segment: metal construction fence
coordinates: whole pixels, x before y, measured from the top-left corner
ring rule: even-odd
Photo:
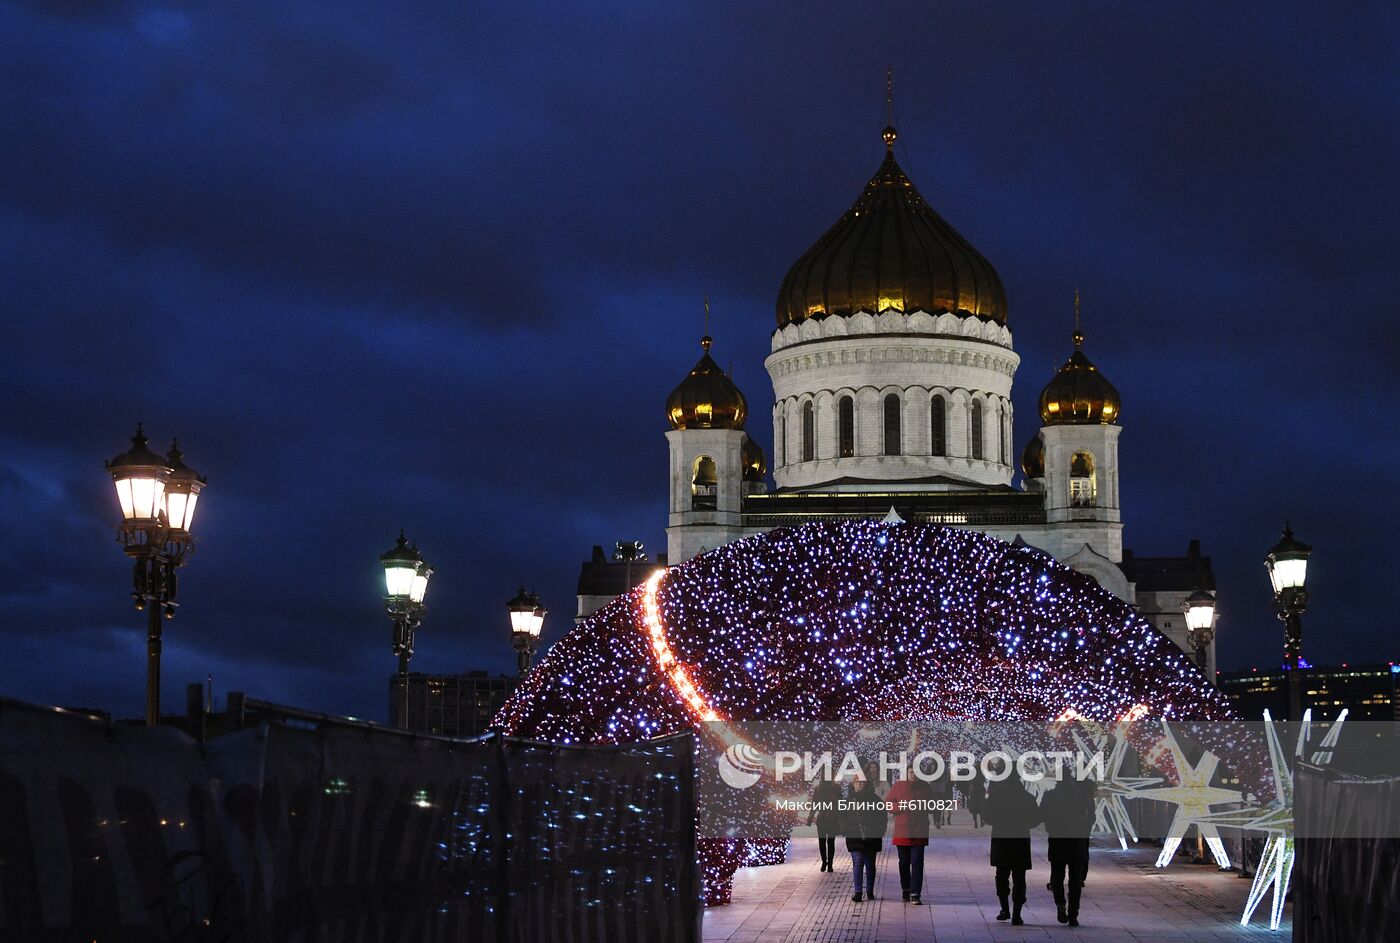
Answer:
[[[1361,776],[1300,761],[1295,774],[1295,818],[1299,833],[1317,837],[1298,838],[1293,875],[1294,939],[1306,943],[1360,943],[1364,941],[1400,940],[1400,834],[1400,775]]]
[[[470,741],[417,737],[382,728],[324,723],[310,730],[271,721],[201,744],[174,729],[122,725],[4,700],[0,705],[0,939],[31,941],[343,941],[699,941],[702,907],[695,848],[693,746],[689,734],[615,747],[573,747],[491,736]]]

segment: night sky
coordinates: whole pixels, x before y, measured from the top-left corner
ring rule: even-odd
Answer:
[[[1087,353],[1123,393],[1122,486],[1126,545],[1145,555],[1182,553],[1199,536],[1221,584],[1221,667],[1279,664],[1282,642],[1261,560],[1287,519],[1315,549],[1304,652],[1313,663],[1400,659],[1391,612],[1400,478],[1397,299],[1400,294],[1400,15],[1392,3],[1347,12],[1324,4],[971,4],[609,5],[274,3],[199,5],[73,0],[0,4],[0,303],[3,307],[0,593],[0,693],[32,701],[141,713],[145,621],[129,604],[129,565],[114,540],[115,499],[103,468],[142,419],[162,451],[174,434],[209,481],[164,658],[166,707],[181,710],[183,683],[213,674],[215,687],[324,710],[383,718],[393,659],[377,558],[404,526],[437,568],[413,667],[424,671],[513,670],[503,603],[524,579],[548,604],[547,640],[571,627],[578,567],[593,546],[631,537],[664,551],[667,458],[663,399],[698,357],[703,295],[711,296],[716,360],[732,369],[752,408],[751,432],[769,448],[771,388],[763,366],[782,274],[854,199],[882,157],[885,67],[894,68],[899,160],[932,205],[999,269],[1018,353],[1016,453],[1033,434],[1036,394],[1071,349],[1073,288],[1083,291]]]

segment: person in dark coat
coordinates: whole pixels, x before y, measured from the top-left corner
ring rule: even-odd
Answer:
[[[840,814],[838,810],[838,804],[841,797],[841,786],[832,779],[828,773],[815,787],[811,797],[813,809],[808,814],[807,825],[816,824],[821,858],[821,872],[831,872],[834,868],[835,837],[840,833]]]
[[[842,820],[846,845],[852,857],[853,871],[853,902],[862,901],[862,886],[868,899],[874,899],[875,867],[876,856],[881,849],[887,822],[885,804],[875,790],[879,769],[871,763],[862,777],[853,784],[853,788],[846,796],[847,808]]]
[[[986,799],[986,783],[979,768],[974,767],[974,776],[960,785],[964,795],[968,812],[972,815],[975,829],[980,829],[982,825],[981,819]]]
[[[893,785],[886,796],[893,820],[892,842],[897,850],[902,899],[915,905],[920,905],[923,878],[924,854],[929,841],[930,802],[934,799],[935,791],[927,781],[909,776],[907,769],[903,779]]]
[[[1095,819],[1095,783],[1090,779],[1080,780],[1066,774],[1042,799],[1041,808],[1048,835],[1048,855],[1051,866],[1050,888],[1056,903],[1058,922],[1077,927],[1082,888],[1087,874],[1089,859],[1089,835]],[[1069,884],[1067,896],[1065,885],[1067,875]]]
[[[1040,809],[1013,769],[1007,778],[989,781],[983,817],[991,827],[990,863],[995,869],[995,885],[1001,908],[996,920],[1011,920],[1013,925],[1023,925],[1022,910],[1026,897],[1026,872],[1032,868],[1030,830],[1040,822]]]
[[[940,830],[950,821],[948,810],[952,806],[953,794],[953,786],[950,777],[945,774],[929,784],[932,793],[931,798],[936,804],[932,817],[933,825]]]

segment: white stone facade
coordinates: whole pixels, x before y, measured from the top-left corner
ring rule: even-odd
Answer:
[[[903,313],[891,310],[877,316],[866,312],[787,325],[774,333],[766,363],[775,395],[773,474],[780,492],[910,492],[1008,489],[1018,457],[1010,397],[1018,359],[1009,330],[998,322],[949,314]],[[1045,426],[1046,475],[1029,486],[1044,493],[1045,523],[972,527],[1004,540],[1019,538],[1088,574],[1117,595],[1131,601],[1132,591],[1117,563],[1123,558],[1116,424]],[[673,564],[763,529],[743,526],[740,453],[743,431],[702,429],[668,431],[671,464],[667,561]],[[712,457],[719,472],[714,505],[695,503],[696,461]],[[1071,484],[1072,460],[1088,455],[1093,465],[1092,495]],[[945,413],[941,441],[933,418],[940,405]],[[980,438],[973,427],[973,415],[981,415]],[[886,404],[894,396],[898,414]]]
[[[720,429],[672,429],[666,433],[670,449],[670,487],[668,528],[668,563],[680,562],[744,535],[741,520],[743,485],[742,447],[746,434],[743,430]],[[695,483],[699,465],[706,460],[713,461],[716,483],[713,495]]]
[[[1043,427],[1040,435],[1045,447],[1042,485],[1048,523],[1062,523],[1088,520],[1121,523],[1118,464],[1118,439],[1122,430],[1117,424],[1066,424]],[[1072,481],[1076,458],[1082,460],[1087,455],[1092,474],[1077,483]],[[1075,484],[1088,483],[1092,495],[1086,500],[1075,495]],[[1121,543],[1113,558],[1121,561]]]
[[[975,318],[890,311],[877,316],[866,313],[789,325],[773,334],[772,350],[765,362],[774,387],[772,473],[780,492],[916,493],[934,491],[984,491],[1010,488],[1019,456],[1010,399],[1018,359],[1005,326]],[[1188,592],[1138,594],[1124,574],[1118,443],[1122,428],[1112,423],[1045,425],[1039,432],[1044,444],[1044,476],[1022,483],[1022,489],[1043,494],[1044,522],[1012,525],[963,525],[1009,542],[1017,538],[1097,580],[1108,591],[1139,606],[1145,618],[1189,653],[1181,605]],[[670,479],[668,562],[673,564],[766,529],[744,525],[741,450],[746,434],[742,430],[684,429],[669,431]],[[696,499],[696,463],[703,457],[714,459],[717,478],[712,506]],[[898,397],[899,448],[887,448],[885,399]],[[934,395],[943,398],[946,425],[942,443],[937,443],[932,420]],[[982,404],[981,458],[973,456],[972,403]],[[842,397],[849,397],[852,429],[843,444],[840,413]],[[805,452],[803,413],[811,405],[812,448]],[[1209,646],[1210,672],[1214,671],[1214,644]],[[588,599],[589,612],[605,600]]]
[[[875,317],[867,313],[793,323],[773,334],[772,352],[764,362],[775,388],[773,473],[778,489],[869,490],[882,483],[905,491],[1010,486],[1015,454],[1010,390],[1019,358],[1012,349],[1010,331],[996,322],[954,316],[888,311]],[[887,413],[891,396],[897,405],[898,423]],[[941,424],[933,417],[942,409]]]
[[[1190,642],[1183,607],[1186,597],[1191,593],[1184,591],[1140,592],[1136,594],[1135,602],[1143,616],[1149,620],[1159,632],[1165,635],[1186,652],[1194,657],[1194,648]],[[1211,643],[1207,647],[1208,677],[1214,678],[1217,670],[1215,641],[1213,636]],[[1218,611],[1213,620],[1213,628],[1219,621]]]
[[[806,321],[775,331],[766,364],[775,390],[773,475],[780,492],[910,492],[1008,489],[1018,455],[1010,397],[1018,360],[1009,329],[993,321],[969,317],[891,311]],[[1046,426],[1046,476],[1030,485],[1044,494],[1045,523],[973,527],[1009,542],[1017,537],[1090,575],[1115,594],[1131,601],[1131,589],[1117,563],[1123,559],[1117,449],[1119,426],[1096,424]],[[672,430],[668,562],[676,563],[731,540],[762,531],[743,524],[739,455],[744,433],[724,430]],[[715,457],[721,472],[715,508],[694,506],[695,462],[703,455]],[[1071,484],[1073,459],[1088,456],[1093,466],[1092,495]],[[941,441],[933,417],[940,405],[945,413]],[[975,414],[981,417],[980,443],[971,425]],[[887,411],[887,398],[896,397],[897,415]],[[898,446],[888,441],[895,418]]]

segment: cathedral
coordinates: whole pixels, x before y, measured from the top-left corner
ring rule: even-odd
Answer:
[[[884,159],[849,210],[790,267],[777,293],[775,328],[765,365],[773,384],[771,489],[767,456],[745,429],[755,418],[744,395],[710,355],[711,337],[700,339],[701,357],[667,399],[670,498],[665,563],[679,563],[720,545],[768,530],[816,520],[896,518],[969,529],[1043,550],[1138,608],[1164,635],[1189,652],[1182,603],[1195,589],[1215,590],[1210,563],[1194,540],[1184,557],[1138,557],[1124,547],[1119,481],[1120,393],[1089,357],[1077,321],[1071,354],[1039,393],[1037,431],[1018,449],[1010,394],[1017,366],[1005,291],[993,266],[924,200],[894,158],[895,128],[883,129]],[[578,583],[580,619],[643,578],[646,568],[607,558],[597,546]],[[1213,641],[1207,670],[1216,671]]]

